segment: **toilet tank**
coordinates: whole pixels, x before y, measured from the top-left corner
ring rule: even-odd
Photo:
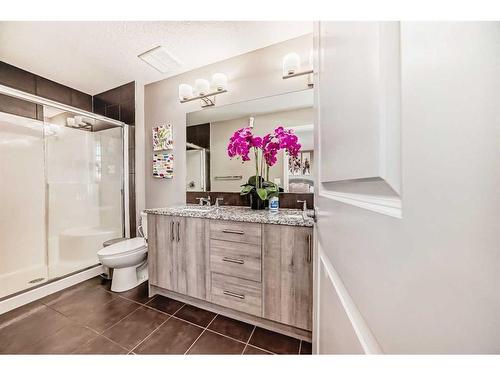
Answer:
[[[147,239],[148,232],[147,229],[147,213],[143,212],[141,212],[141,225],[144,237],[145,238]]]

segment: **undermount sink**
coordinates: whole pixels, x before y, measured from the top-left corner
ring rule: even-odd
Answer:
[[[311,220],[312,220],[312,218],[308,216],[306,212],[304,211],[303,210],[301,214],[288,214],[287,217],[293,219],[301,219],[306,221]]]
[[[216,208],[215,206],[189,206],[185,208],[184,207],[183,211],[188,212],[198,213],[201,212],[209,212]]]
[[[287,215],[287,217],[295,219],[302,219],[303,217],[303,215],[295,214],[291,214]]]

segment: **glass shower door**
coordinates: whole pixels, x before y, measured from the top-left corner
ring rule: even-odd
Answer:
[[[122,196],[123,164],[122,128],[100,121],[49,107],[44,107],[45,135],[45,151],[47,180],[48,252],[49,278],[60,277],[100,263],[96,254],[102,247],[103,242],[110,239],[123,236],[123,200]]]
[[[43,122],[0,112],[0,298],[47,281],[47,261],[45,247],[46,238],[45,225],[46,220],[45,209],[44,141],[44,126]]]

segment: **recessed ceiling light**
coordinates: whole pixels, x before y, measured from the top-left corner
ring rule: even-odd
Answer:
[[[166,73],[174,70],[180,66],[180,62],[175,58],[162,46],[158,46],[137,56],[151,66],[157,70],[162,73]]]

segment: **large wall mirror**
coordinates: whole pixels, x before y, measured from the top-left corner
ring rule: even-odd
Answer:
[[[243,163],[238,159],[230,159],[227,154],[227,145],[230,137],[236,130],[249,125],[250,118],[253,118],[254,133],[263,136],[272,131],[279,125],[293,129],[302,146],[299,156],[290,160],[284,152],[280,150],[277,164],[271,168],[269,179],[278,185],[283,192],[298,193],[313,193],[313,166],[315,155],[313,145],[313,91],[308,89],[298,91],[215,107],[207,108],[187,114],[187,136],[186,149],[187,171],[186,190],[196,192],[214,191],[219,192],[239,192],[242,184],[246,183],[249,177],[255,174],[255,166],[251,161]]]

